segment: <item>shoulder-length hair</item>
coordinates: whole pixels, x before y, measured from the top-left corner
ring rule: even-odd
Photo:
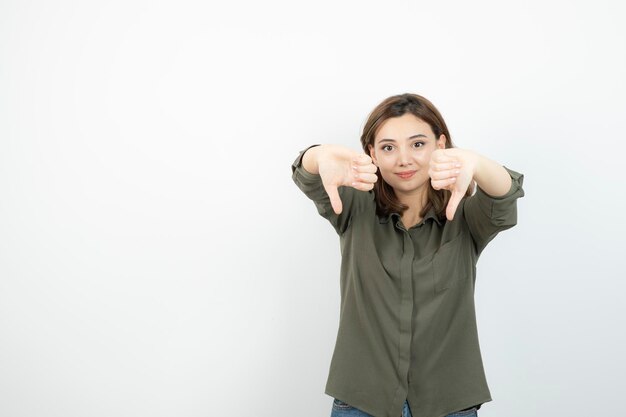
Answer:
[[[437,140],[442,133],[446,137],[445,148],[454,148],[449,131],[443,118],[438,110],[428,99],[416,94],[405,93],[400,95],[391,96],[380,103],[370,114],[365,124],[361,138],[361,144],[365,153],[370,155],[369,145],[374,146],[376,134],[383,123],[390,118],[402,116],[406,113],[410,113],[428,124],[431,128]],[[408,209],[407,205],[403,204],[398,200],[392,187],[384,181],[378,168],[377,173],[379,179],[374,186],[374,190],[377,207],[377,215],[382,216],[387,216],[394,212],[401,214]],[[451,195],[450,190],[435,190],[429,180],[428,194],[427,201],[420,213],[420,217],[424,217],[430,209],[434,208],[436,214],[441,220],[445,219],[446,208]],[[468,188],[465,196],[472,196],[474,185],[473,181]]]

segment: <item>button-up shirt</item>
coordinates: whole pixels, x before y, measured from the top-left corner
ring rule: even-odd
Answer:
[[[360,191],[352,187],[340,186],[338,190],[344,208],[339,215],[334,212],[319,175],[307,172],[301,165],[303,155],[312,145],[300,152],[292,165],[292,178],[303,193],[314,202],[319,214],[328,220],[339,236],[341,256],[340,281],[341,302],[338,334],[327,381],[325,393],[376,417],[399,417],[404,401],[408,400],[414,417],[441,417],[453,412],[492,400],[484,371],[478,339],[474,300],[477,261],[482,250],[501,231],[511,228],[517,221],[516,200],[523,196],[523,175],[505,167],[512,180],[511,188],[504,196],[491,197],[478,187],[472,196],[463,198],[452,221],[440,219],[432,209],[421,222],[408,229],[404,226],[398,212],[382,217],[377,216],[374,191]]]

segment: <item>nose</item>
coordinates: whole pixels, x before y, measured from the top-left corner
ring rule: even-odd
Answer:
[[[399,154],[399,164],[402,166],[406,166],[410,164],[410,159],[408,151],[404,150],[406,149],[401,148]]]

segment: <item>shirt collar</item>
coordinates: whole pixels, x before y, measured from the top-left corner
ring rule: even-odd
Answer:
[[[436,214],[435,210],[432,205],[424,217],[423,222],[430,218],[434,220],[440,226],[442,225],[442,221]],[[379,217],[379,223],[387,223],[393,218],[394,222],[401,218],[400,214],[396,212],[393,212],[385,216]]]

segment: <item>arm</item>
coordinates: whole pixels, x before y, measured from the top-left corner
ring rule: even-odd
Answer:
[[[309,147],[305,152],[302,159],[302,165],[305,170],[310,173],[315,175],[319,175],[319,163],[318,165],[319,152],[323,145],[313,145],[313,147]]]
[[[475,165],[473,177],[478,187],[491,197],[499,197],[504,195],[510,190],[512,183],[512,178],[504,167],[498,163],[483,156],[475,153]]]
[[[475,194],[464,199],[462,211],[475,244],[479,255],[489,242],[500,232],[511,228],[517,224],[517,199],[523,197],[525,193],[523,187],[524,175],[481,156],[481,161],[477,167],[475,178],[477,185]]]
[[[481,252],[484,248],[499,232],[512,227],[517,223],[517,199],[524,196],[523,183],[523,175],[507,168],[473,151],[456,148],[435,150],[431,158],[429,174],[430,173],[432,184],[435,189],[447,189],[451,191],[451,197],[447,209],[448,220],[452,220],[455,216],[455,212],[461,211],[476,246],[477,253]],[[468,197],[464,196],[472,180],[476,182],[477,186],[475,194]]]
[[[339,145],[327,144],[323,145],[314,145],[306,149],[302,158],[302,165],[308,173],[319,175],[330,200],[333,210],[339,215],[342,210],[342,201],[339,196],[338,187],[343,186],[349,186],[364,191],[368,191],[372,189],[377,177],[375,173],[377,169],[369,156]]]
[[[373,184],[377,177],[371,171],[377,169],[365,155],[337,145],[314,145],[302,150],[292,165],[292,179],[305,195],[314,202],[320,215],[330,221],[338,234],[342,234],[347,228],[353,214],[368,207],[373,201]],[[359,190],[368,192],[357,192]]]

